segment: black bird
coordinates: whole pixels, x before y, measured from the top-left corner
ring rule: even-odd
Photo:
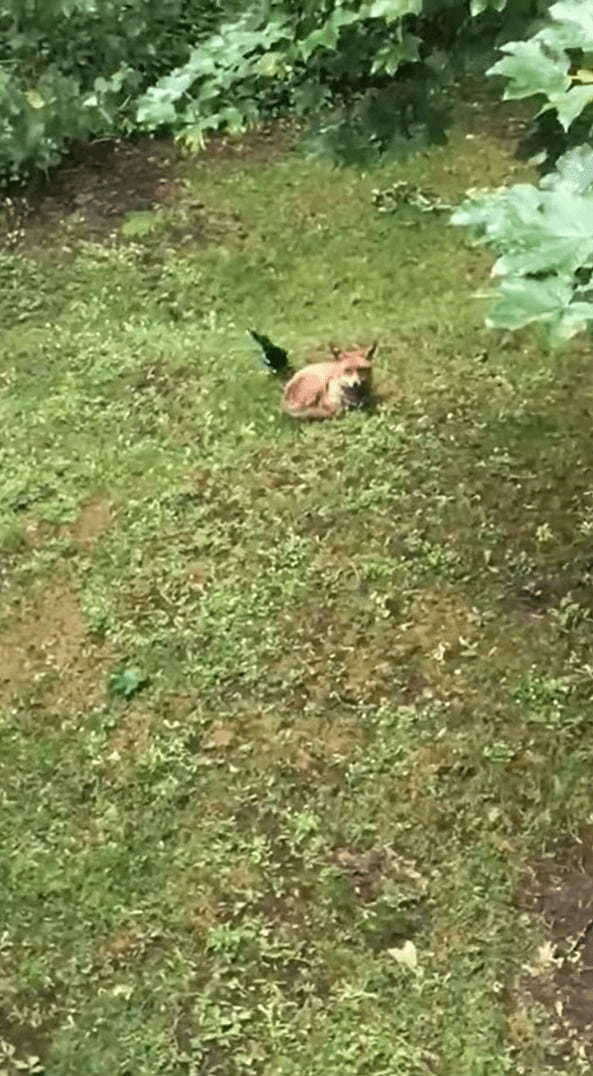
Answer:
[[[261,357],[262,361],[269,371],[277,375],[291,373],[291,368],[286,350],[274,345],[268,337],[249,329],[249,334],[258,345],[261,351]]]

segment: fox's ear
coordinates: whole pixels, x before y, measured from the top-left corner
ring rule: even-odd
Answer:
[[[367,351],[366,354],[366,360],[371,361],[374,356],[378,346],[378,340],[375,340]]]
[[[330,352],[336,360],[339,358],[341,353],[339,348],[332,342],[330,341],[328,345]]]

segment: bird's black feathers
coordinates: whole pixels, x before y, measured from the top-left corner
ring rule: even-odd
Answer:
[[[261,357],[264,364],[273,374],[285,374],[291,371],[291,367],[289,361],[287,352],[283,349],[274,345],[268,337],[253,330],[249,329],[249,334],[258,345],[261,351]]]

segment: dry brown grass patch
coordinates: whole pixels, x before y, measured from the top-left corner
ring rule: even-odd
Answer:
[[[97,498],[86,503],[82,508],[76,521],[66,531],[68,537],[83,546],[91,546],[109,527],[112,520],[112,507],[106,499]]]
[[[106,667],[109,657],[108,647],[98,645],[88,635],[77,595],[66,585],[56,583],[38,595],[31,601],[18,604],[0,632],[0,702],[7,703],[24,692],[40,693],[46,709],[70,712],[81,712],[100,703],[105,695]]]

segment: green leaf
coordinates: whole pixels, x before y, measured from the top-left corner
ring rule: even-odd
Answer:
[[[534,216],[539,212],[540,198],[538,190],[531,185],[518,184],[509,189],[501,188],[496,191],[469,191],[467,200],[456,210],[451,219],[453,224],[471,227],[477,232],[478,238],[495,246],[506,243],[509,237],[523,234],[525,230],[531,227]]]
[[[567,92],[550,96],[549,103],[542,108],[541,112],[553,107],[557,110],[558,120],[566,132],[573,122],[593,99],[593,85],[587,85],[574,86]]]
[[[327,102],[330,96],[330,92],[327,87],[318,82],[311,80],[296,88],[293,96],[294,108],[297,115],[303,116],[309,113],[319,113],[319,111]]]
[[[128,699],[140,691],[147,684],[148,679],[137,666],[120,666],[112,675],[110,679],[110,689],[113,694]]]
[[[362,17],[374,18],[383,18],[388,23],[402,18],[407,15],[414,14],[420,14],[422,7],[422,0],[373,0],[369,4],[361,8],[361,13]]]
[[[285,53],[275,50],[265,53],[257,60],[256,67],[257,72],[266,77],[282,77],[286,72],[286,62]]]
[[[586,51],[593,48],[593,4],[588,0],[560,0],[550,8],[550,14],[553,19],[563,25],[560,31],[565,47],[580,48]]]
[[[589,192],[589,178],[593,169],[593,152],[577,153],[562,159],[562,172],[542,183],[539,189],[529,185],[521,185],[489,193],[472,194],[453,215],[452,223],[473,227],[479,240],[493,247],[500,255],[493,269],[495,275],[525,275],[544,272],[573,273],[581,266],[590,264],[593,254],[593,192]],[[577,188],[579,183],[584,184],[582,192]]]
[[[504,93],[504,99],[516,99],[538,94],[543,94],[548,97],[565,92],[572,85],[568,73],[570,64],[567,56],[560,50],[553,51],[539,40],[534,38],[526,41],[510,42],[503,46],[502,51],[510,54],[491,67],[486,73],[491,76],[496,75],[507,77],[510,81]]]
[[[335,50],[339,37],[342,28],[360,20],[360,13],[341,8],[336,8],[328,20],[319,28],[313,31],[299,44],[299,51],[302,59],[306,62],[317,48],[324,48]]]
[[[387,42],[380,47],[375,55],[371,69],[372,73],[383,71],[390,75],[394,74],[402,63],[416,61],[419,57],[419,47],[422,39],[412,34],[404,33],[401,40]]]
[[[539,210],[529,225],[511,237],[510,252],[504,255],[496,262],[493,272],[504,275],[509,274],[523,275],[545,271],[572,273],[581,266],[589,264],[593,256],[593,199],[576,195],[573,191],[568,197],[565,190],[559,189],[542,195]]]
[[[541,189],[556,189],[562,186],[568,193],[569,189],[578,193],[583,193],[593,186],[593,150],[590,146],[582,145],[568,151],[557,161],[555,170],[541,179],[540,184]]]
[[[539,281],[528,278],[505,280],[500,286],[497,298],[486,322],[488,328],[501,328],[513,330],[535,322],[545,324],[552,342],[558,344],[566,342],[593,322],[593,303],[583,302],[573,302],[573,288],[569,282],[557,278]]]
[[[498,289],[498,297],[486,323],[488,327],[514,329],[536,321],[548,321],[562,315],[570,304],[573,294],[573,289],[567,281],[557,279],[535,280],[531,278],[516,278],[502,281]]]
[[[25,92],[25,96],[31,107],[37,110],[43,109],[47,103],[37,90],[33,89]]]
[[[471,16],[477,16],[488,10],[502,11],[506,6],[508,0],[471,0],[470,10]]]
[[[163,79],[155,86],[150,88],[139,98],[136,113],[136,118],[138,125],[152,130],[174,123],[177,113],[176,103],[190,87],[195,80],[196,76],[195,71],[188,66],[187,69],[177,71]]]

